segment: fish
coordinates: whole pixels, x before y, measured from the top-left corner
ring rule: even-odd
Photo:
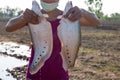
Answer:
[[[37,73],[44,64],[47,59],[49,59],[49,58],[51,55],[53,47],[53,37],[51,25],[46,19],[42,13],[41,12],[40,6],[39,5],[36,0],[33,0],[32,3],[32,9],[39,17],[39,19],[41,19],[38,24],[34,24],[30,23],[28,24],[29,30],[31,37],[32,43],[33,41],[34,55],[33,60],[31,64],[30,63],[30,67],[29,71],[32,75],[33,74]]]
[[[79,48],[81,44],[81,34],[80,21],[78,20],[74,22],[73,22],[66,18],[62,17],[60,21],[60,23],[57,30],[58,34],[58,36],[60,40],[62,46],[60,54],[62,58],[63,62],[63,64],[62,64],[64,69],[67,70],[69,68],[74,67],[77,56],[79,49]],[[73,1],[68,1],[66,4],[63,14],[64,15],[73,7],[72,2]]]

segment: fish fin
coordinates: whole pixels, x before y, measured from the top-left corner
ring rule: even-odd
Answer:
[[[69,9],[73,7],[72,2],[73,1],[68,1],[66,4],[63,14],[64,16],[69,10]]]
[[[32,9],[36,14],[40,16],[41,15],[42,15],[40,6],[39,5],[37,1],[35,0],[33,0],[32,3]]]

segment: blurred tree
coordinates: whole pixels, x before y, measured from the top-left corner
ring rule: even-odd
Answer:
[[[102,10],[102,6],[103,4],[101,0],[85,0],[85,4],[88,6],[88,10],[92,12],[97,15],[98,18],[102,18],[104,14],[103,14]]]
[[[4,19],[8,19],[13,17],[21,15],[23,12],[24,11],[19,8],[11,8],[8,6],[4,7],[6,8],[0,8],[0,20]]]
[[[120,20],[120,13],[112,13],[110,16],[113,18],[119,18]]]
[[[21,15],[23,12],[23,10],[20,10],[16,13],[18,13],[17,16]]]

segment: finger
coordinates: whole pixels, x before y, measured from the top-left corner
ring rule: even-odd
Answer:
[[[68,18],[69,20],[74,21],[78,16],[77,17],[78,13],[78,12],[73,11],[75,12],[71,14]]]
[[[29,16],[30,14],[30,10],[28,9],[26,9],[24,13],[25,16]]]
[[[31,19],[30,22],[34,24],[35,24],[39,23],[38,16],[39,15],[37,15],[33,12],[31,12],[30,15]]]
[[[31,14],[29,15],[37,16],[35,17],[39,16],[33,11],[29,9],[25,9],[27,10],[24,12]]]
[[[78,7],[74,7],[74,13],[70,14],[72,15],[68,17],[70,18],[68,18],[69,20],[74,21],[78,20],[81,16],[81,12]]]
[[[31,10],[30,14],[34,17],[38,17],[38,16],[35,12]]]
[[[24,18],[29,22],[35,24],[39,23],[38,16],[39,15],[35,14],[35,12],[31,10],[27,9],[26,9],[24,13]]]
[[[79,15],[77,14],[70,20],[73,21],[79,20]]]
[[[37,18],[39,16],[33,12],[34,11],[28,10],[27,10],[25,14],[27,17],[32,18]]]
[[[24,19],[28,22],[32,22],[34,18],[30,13],[26,12],[25,14],[24,12]]]
[[[31,18],[31,14],[27,12],[24,13],[24,18],[26,19],[30,19]]]
[[[34,11],[27,9],[25,11],[26,14],[37,16],[36,15],[34,12]]]
[[[32,10],[27,9],[26,8],[25,13],[29,13],[30,15],[31,11]]]

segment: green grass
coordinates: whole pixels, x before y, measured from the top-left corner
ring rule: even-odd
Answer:
[[[102,32],[104,33],[93,33],[85,34],[81,35],[84,36],[96,38],[109,38],[120,37],[120,35],[118,34],[110,33],[106,33]]]
[[[82,48],[81,51],[82,53],[87,54],[96,54],[100,52],[100,50],[98,50],[87,48]]]
[[[81,69],[78,67],[73,67],[68,69],[71,71],[79,71]]]

